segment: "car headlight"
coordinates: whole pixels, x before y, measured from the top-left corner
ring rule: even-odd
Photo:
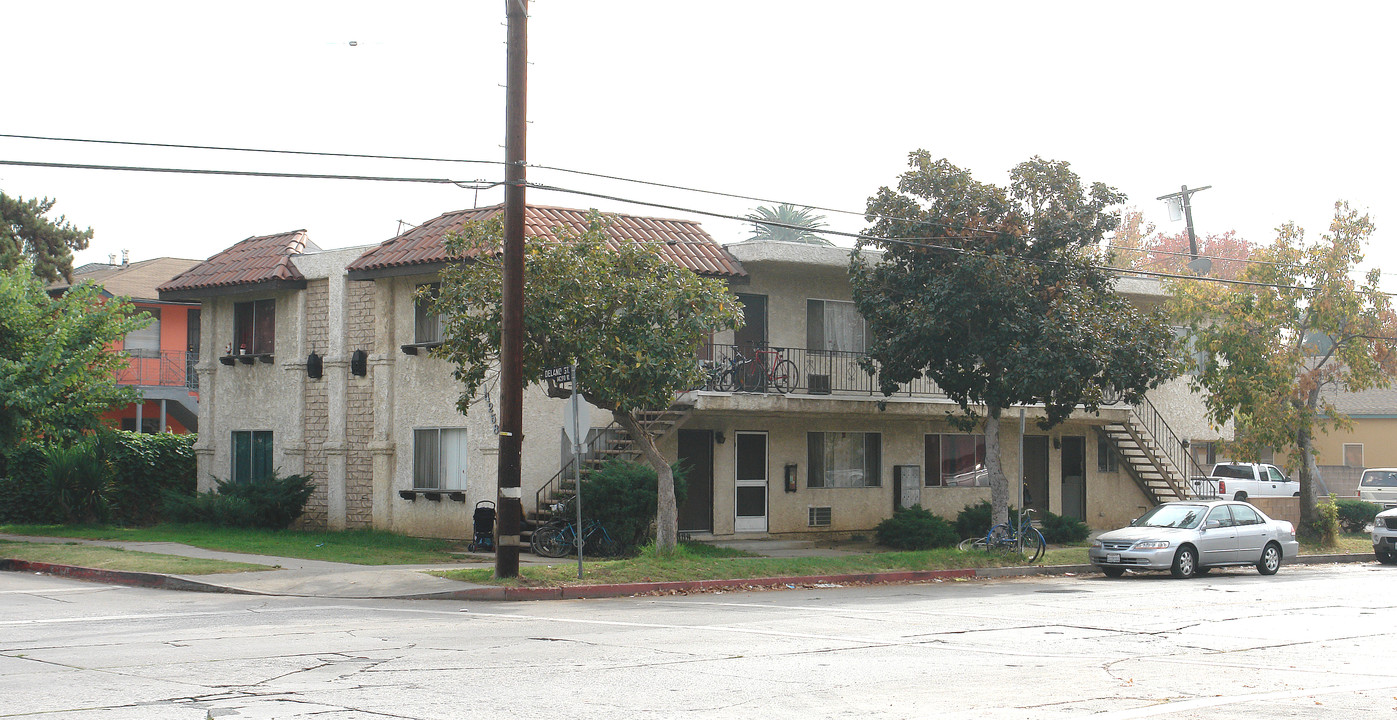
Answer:
[[[1167,549],[1170,545],[1170,541],[1141,541],[1136,543],[1132,547],[1132,549],[1141,550]]]
[[[1094,549],[1099,549],[1103,548],[1102,542],[1098,539],[1093,539],[1090,544],[1090,547]]]

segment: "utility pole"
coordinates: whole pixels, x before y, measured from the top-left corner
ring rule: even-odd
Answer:
[[[1190,199],[1192,194],[1203,190],[1210,189],[1211,185],[1192,189],[1183,184],[1179,193],[1174,193],[1156,198],[1167,202],[1172,220],[1177,221],[1181,206],[1186,225],[1192,260],[1188,263],[1188,267],[1200,275],[1206,274],[1213,266],[1210,258],[1200,258],[1191,211]]]
[[[500,369],[500,429],[497,478],[498,525],[496,543],[495,576],[500,579],[517,577],[519,570],[520,538],[522,519],[521,480],[523,379],[522,367],[526,145],[527,0],[506,0],[507,12],[506,155],[505,180],[505,227]]]

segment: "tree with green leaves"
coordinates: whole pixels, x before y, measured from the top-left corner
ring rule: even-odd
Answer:
[[[63,215],[52,221],[44,216],[52,210],[57,200],[11,197],[0,190],[0,269],[15,269],[27,260],[32,266],[31,272],[47,282],[55,282],[61,278],[71,280],[73,251],[86,249],[93,235],[93,229],[80,230],[68,222]]]
[[[85,282],[56,298],[51,298],[30,264],[26,260],[13,269],[0,269],[0,330],[0,454],[7,454],[22,442],[40,439],[67,443],[97,428],[100,414],[134,401],[140,396],[133,388],[117,384],[117,372],[126,360],[115,346],[126,334],[150,322],[149,314],[136,314],[130,303],[119,298],[102,300],[99,287]]]
[[[773,208],[761,205],[745,217],[754,225],[754,233],[750,240],[762,240],[806,243],[810,244],[831,245],[829,241],[819,236],[816,231],[826,227],[823,216],[815,214],[811,209],[783,203]]]
[[[1290,222],[1280,227],[1275,243],[1255,250],[1240,279],[1250,284],[1221,285],[1201,282],[1177,282],[1171,286],[1171,309],[1187,326],[1205,360],[1191,384],[1204,395],[1211,420],[1220,425],[1235,419],[1235,455],[1256,460],[1264,448],[1292,448],[1298,452],[1302,527],[1308,532],[1318,518],[1316,485],[1319,475],[1313,443],[1314,434],[1349,422],[1332,404],[1333,393],[1389,386],[1397,370],[1397,321],[1390,298],[1379,289],[1379,270],[1374,268],[1356,282],[1356,268],[1363,262],[1363,247],[1375,229],[1371,220],[1344,202],[1337,202],[1329,230],[1316,242],[1305,242],[1303,229]]]
[[[669,409],[677,393],[702,385],[697,352],[711,334],[741,324],[741,308],[722,280],[705,278],[666,260],[642,243],[608,242],[603,216],[593,213],[587,232],[553,241],[530,237],[525,248],[523,375],[526,383],[541,382],[545,368],[576,364],[584,399],[595,407],[610,411],[618,424],[627,431],[658,476],[657,547],[665,553],[677,545],[677,511],[673,471],[638,420],[638,411]],[[457,404],[465,415],[490,370],[498,364],[502,316],[501,262],[497,261],[504,233],[499,218],[480,224],[469,225],[446,242],[451,253],[464,259],[443,270],[435,308],[443,317],[443,345],[432,352],[456,364],[454,376],[465,385]]]
[[[1094,413],[1111,387],[1133,404],[1176,372],[1173,334],[1162,313],[1139,309],[1113,290],[1114,274],[1098,266],[1102,239],[1119,221],[1108,209],[1125,198],[1100,182],[1086,188],[1066,163],[1034,158],[1015,167],[1008,188],[975,181],[969,172],[920,150],[910,154],[910,167],[894,189],[883,186],[866,206],[871,226],[850,260],[853,297],[869,328],[867,371],[875,373],[885,395],[924,375],[960,406],[948,419],[966,431],[983,422],[994,522],[1007,522],[1009,495],[1001,459],[1000,418],[1013,405],[1043,404],[1045,416],[1037,423],[1046,430],[1064,421],[1079,407]],[[878,257],[862,253],[869,246],[882,252]]]

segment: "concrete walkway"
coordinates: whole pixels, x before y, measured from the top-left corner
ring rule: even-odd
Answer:
[[[260,564],[269,570],[203,575],[181,575],[104,570],[0,558],[0,570],[39,572],[87,580],[144,587],[204,592],[351,599],[530,600],[625,596],[647,594],[673,594],[729,589],[770,589],[872,583],[931,582],[940,580],[1046,575],[1086,574],[1098,572],[1090,565],[1004,567],[939,571],[914,571],[794,577],[591,585],[544,588],[493,586],[450,580],[431,575],[427,571],[493,567],[493,560],[432,565],[362,565],[208,550],[172,542],[126,542],[0,534],[0,540],[42,543],[75,543],[159,554]],[[799,557],[852,555],[870,551],[862,547],[822,547],[813,542],[797,540],[743,539],[714,543],[768,557]],[[1302,556],[1294,562],[1302,564],[1375,561],[1372,553]],[[567,559],[547,559],[525,554],[520,557],[521,566],[569,563]]]

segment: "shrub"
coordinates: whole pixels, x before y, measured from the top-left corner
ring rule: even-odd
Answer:
[[[955,522],[955,531],[960,538],[985,537],[992,525],[992,507],[990,502],[985,499],[975,504],[965,506],[957,515]],[[1012,505],[1008,510],[1011,520],[1016,510]]]
[[[35,476],[17,477],[0,478],[0,524],[34,524],[43,525],[60,523],[66,520],[61,510],[53,500],[46,478]]]
[[[624,553],[646,543],[651,537],[652,527],[657,511],[658,482],[655,470],[647,464],[621,459],[614,459],[583,475],[583,512],[586,518],[599,521]],[[687,494],[686,468],[674,467],[676,501],[682,504]],[[570,520],[575,511],[569,502],[563,511]]]
[[[1046,542],[1054,544],[1069,544],[1080,543],[1088,538],[1091,529],[1084,522],[1049,512],[1044,512],[1038,526]]]
[[[92,440],[85,440],[66,447],[54,444],[45,451],[48,496],[57,506],[68,523],[88,523],[105,522],[110,519],[109,497],[112,489],[107,477],[107,469],[96,442]]]
[[[167,519],[177,522],[202,523],[225,527],[251,527],[271,529],[285,529],[300,515],[313,490],[313,478],[308,475],[291,475],[283,477],[276,473],[268,479],[239,483],[216,480],[218,490],[186,496],[175,489],[164,492],[164,511]]]
[[[189,496],[195,493],[195,458],[193,450],[194,435],[178,435],[170,433],[148,434],[120,431],[110,431],[100,435],[100,446],[105,456],[112,485],[111,498],[113,521],[123,524],[147,525],[161,521],[162,504],[158,501],[167,491]]]
[[[921,550],[955,545],[958,541],[955,530],[948,521],[924,509],[919,504],[908,508],[898,508],[891,517],[880,522],[876,528],[876,539],[879,544],[891,548],[905,550]]]
[[[1335,497],[1331,494],[1328,502],[1317,503],[1318,519],[1303,530],[1307,537],[1318,543],[1323,547],[1333,547],[1337,546],[1339,530],[1339,513]]]
[[[1341,529],[1348,533],[1362,533],[1368,524],[1373,522],[1375,517],[1382,509],[1378,504],[1354,499],[1340,499],[1335,502],[1337,509],[1337,520]]]

